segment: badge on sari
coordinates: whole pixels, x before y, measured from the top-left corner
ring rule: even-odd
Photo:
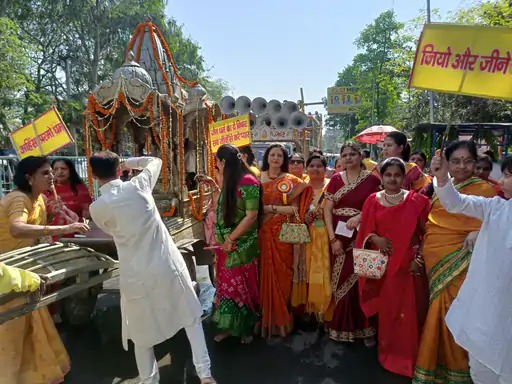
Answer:
[[[283,179],[278,182],[277,186],[277,190],[282,194],[283,198],[283,202],[286,206],[287,204],[287,196],[292,192],[293,188],[293,184],[290,180],[286,179]]]

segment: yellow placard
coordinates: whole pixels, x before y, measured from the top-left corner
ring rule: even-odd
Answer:
[[[328,114],[354,113],[361,104],[361,99],[358,92],[358,87],[350,86],[345,87],[331,87],[327,89],[327,110]]]
[[[469,26],[449,24],[426,24],[424,28],[418,44],[414,65],[410,78],[409,87],[413,88],[473,96],[512,100],[512,70],[510,50],[512,46],[512,29],[508,28],[476,26]]]
[[[224,144],[231,144],[237,147],[239,147],[251,144],[250,123],[249,115],[247,114],[209,124],[209,133],[212,153],[216,153],[219,147]]]
[[[74,142],[73,138],[69,132],[56,108],[54,106],[28,124],[10,133],[10,139],[20,158],[24,158],[30,156],[44,156],[53,153]]]

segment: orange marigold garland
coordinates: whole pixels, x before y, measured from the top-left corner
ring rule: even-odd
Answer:
[[[200,187],[199,190],[199,205],[198,210],[196,207],[194,198],[192,194],[190,193],[188,194],[189,202],[192,212],[193,215],[196,220],[201,221],[203,217],[204,197],[204,192],[202,187]]]
[[[146,155],[149,156],[150,156],[151,152],[151,146],[149,134],[149,129],[147,129],[145,133],[145,145]]]
[[[84,143],[87,165],[87,181],[90,195],[94,196],[93,180],[92,171],[91,167],[89,162],[92,154],[92,151],[89,130],[89,117],[87,111],[84,120]]]
[[[162,170],[162,192],[167,192],[168,188],[169,179],[168,178],[168,151],[167,153],[168,145],[168,138],[167,123],[166,118],[163,112],[161,101],[159,101],[160,124],[161,144],[161,148]]]
[[[171,205],[168,211],[161,213],[161,216],[164,217],[170,217],[174,216],[175,211],[176,209],[176,207],[172,202]]]
[[[183,116],[181,112],[182,111],[178,111],[178,142],[179,174],[180,196],[183,196],[184,192],[185,177],[184,154],[184,147]]]

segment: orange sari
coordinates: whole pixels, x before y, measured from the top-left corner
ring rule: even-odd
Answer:
[[[280,242],[279,237],[282,226],[287,220],[287,215],[273,214],[263,222],[259,234],[259,239],[261,264],[260,295],[262,313],[261,326],[261,332],[264,337],[277,334],[283,337],[287,336],[293,329],[293,316],[290,308],[294,273],[293,267],[294,259],[294,245]],[[299,214],[302,221],[312,195],[311,189],[298,178],[290,174],[286,175],[278,179],[262,183],[263,193],[263,204],[281,206],[299,203]],[[279,192],[277,186],[284,178],[293,184],[293,190],[283,199],[283,193]]]
[[[467,352],[457,345],[446,325],[444,319],[452,303],[455,299],[465,279],[471,256],[470,252],[461,251],[463,244],[469,233],[480,229],[482,221],[460,214],[453,214],[446,211],[436,197],[434,197],[426,227],[426,231],[422,251],[430,288],[430,302],[427,317],[424,325],[413,382],[415,384],[454,383],[471,384]],[[497,194],[488,183],[477,178],[471,178],[456,186],[460,193],[485,197],[492,197]]]

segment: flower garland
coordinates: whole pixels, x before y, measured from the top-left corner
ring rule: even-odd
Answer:
[[[174,61],[173,57],[167,44],[166,41],[161,33],[161,32],[157,26],[155,24],[154,29],[155,27],[155,32],[158,36],[162,43],[163,47],[170,62],[174,70],[175,75],[178,80],[182,83],[187,85],[190,87],[195,87],[198,83],[198,81],[188,81],[182,77],[179,73],[177,66]]]
[[[180,195],[182,197],[184,192],[185,176],[184,153],[184,147],[183,116],[181,112],[182,111],[178,111],[178,141],[179,173]]]
[[[153,102],[154,97],[151,91],[143,102],[141,106],[137,107],[132,107],[128,102],[124,93],[120,91],[114,99],[111,107],[107,109],[102,107],[96,100],[93,95],[89,95],[88,100],[89,109],[93,112],[97,111],[102,113],[104,115],[112,115],[119,108],[121,101],[127,108],[133,114],[140,114],[147,110],[149,105]]]
[[[90,160],[92,153],[91,143],[90,139],[89,130],[89,116],[86,111],[84,122],[84,143],[87,165],[87,181],[89,189],[89,193],[93,196],[94,194],[93,181],[92,170],[90,166]]]
[[[161,72],[164,81],[167,88],[167,92],[169,96],[172,96],[173,94],[172,88],[165,69],[163,66],[162,62],[158,59],[158,52],[157,48],[155,35],[152,33],[150,33],[151,42],[154,55],[158,66]],[[154,25],[150,22],[146,23],[150,29],[151,31]],[[155,30],[158,29],[155,25]]]
[[[171,203],[169,210],[160,214],[162,215],[160,216],[165,217],[170,217],[174,216],[175,211],[176,209],[175,205]]]
[[[196,209],[195,202],[193,195],[190,193],[188,194],[189,202],[192,212],[193,215],[196,220],[201,221],[203,217],[204,199],[204,192],[202,187],[200,187],[199,190],[199,205],[198,209]]]
[[[145,145],[146,155],[149,156],[151,152],[151,146],[149,134],[149,130],[146,130],[145,135]]]
[[[168,135],[167,128],[168,130],[166,118],[163,112],[162,103],[160,99],[159,102],[160,124],[160,130],[161,152],[161,159],[163,164],[162,167],[162,193],[167,193],[169,181],[168,176],[168,151],[167,153],[168,145],[168,138],[167,133]]]
[[[208,126],[205,133],[206,139],[206,143],[207,157],[208,165],[207,163],[208,168],[207,170],[210,177],[215,178],[215,156],[211,149],[211,140],[209,126],[214,122],[213,115],[213,108],[207,105],[208,113]]]

